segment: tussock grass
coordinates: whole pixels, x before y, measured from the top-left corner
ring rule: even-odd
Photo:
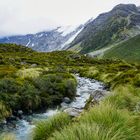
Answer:
[[[39,77],[43,70],[44,69],[38,68],[31,68],[25,69],[26,68],[22,69],[17,72],[17,76],[23,78],[35,78]]]
[[[45,140],[49,138],[52,134],[53,132],[57,130],[61,130],[62,128],[70,123],[71,119],[66,113],[60,113],[58,114],[53,117],[49,118],[46,120],[39,122],[36,127],[33,133],[33,140]]]
[[[9,134],[11,133],[7,134],[5,133],[0,136],[0,140],[16,140],[15,136],[13,135],[15,134]]]
[[[123,127],[125,128],[121,127],[120,129],[116,129],[116,126],[112,127],[108,129],[103,128],[95,124],[78,124],[64,129],[60,132],[55,132],[52,137],[47,140],[124,140],[135,139],[136,136],[134,132],[134,129],[127,129],[127,132],[125,129],[127,128]],[[125,133],[124,131],[125,130]],[[130,135],[127,135],[128,134]]]
[[[130,120],[130,117],[128,112],[123,110],[122,111],[117,109],[114,105],[111,104],[106,102],[107,103],[101,103],[98,107],[98,105],[93,108],[87,113],[81,117],[80,121],[81,121],[85,123],[97,123],[98,125],[102,125],[104,127],[112,127],[113,124],[118,123],[122,123],[123,125],[124,121],[126,121]]]
[[[83,113],[81,117],[80,116],[76,122],[71,123],[71,125],[66,125],[62,127],[58,131],[58,129],[53,130],[53,132],[50,128],[51,132],[49,130],[49,135],[47,138],[43,139],[42,134],[40,138],[42,140],[136,140],[140,139],[139,131],[140,129],[139,123],[140,121],[139,117],[131,114],[128,110],[124,110],[120,109],[115,105],[111,104],[107,99],[106,102],[101,102],[100,105],[96,105],[93,109],[92,107],[88,112]],[[44,124],[45,125],[44,127],[48,125]]]
[[[80,117],[78,122],[77,123],[73,123],[73,125],[65,127],[65,128],[60,131],[56,131],[52,136],[49,140],[127,140],[138,139],[140,138],[136,130],[136,127],[133,122],[134,122],[135,117],[131,116],[129,112],[127,111],[117,109],[116,107],[109,103],[103,103],[98,106],[98,105],[90,110],[89,112],[84,113],[84,115]]]
[[[131,86],[125,86],[127,87],[122,86],[118,86],[120,87],[117,87],[111,95],[112,96],[108,96],[104,99],[104,103],[108,102],[112,104],[120,109],[126,109],[130,111],[134,111],[136,106],[140,101],[140,97],[136,95],[138,95],[138,94],[136,90]]]

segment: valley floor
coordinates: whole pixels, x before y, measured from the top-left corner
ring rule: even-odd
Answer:
[[[65,113],[60,113],[51,118],[39,123],[35,129],[33,135],[33,140],[105,140],[136,140],[140,139],[140,94],[140,65],[131,63],[131,64],[121,60],[99,59],[95,59],[71,52],[64,51],[48,53],[38,53],[26,48],[11,46],[7,50],[0,44],[0,92],[1,90],[0,98],[1,104],[0,108],[1,114],[0,115],[1,120],[10,116],[17,110],[22,108],[24,113],[28,113],[32,110],[33,112],[45,106],[46,107],[53,106],[61,103],[64,97],[68,97],[72,100],[75,96],[77,83],[72,73],[78,73],[82,77],[86,77],[104,82],[107,86],[110,92],[104,99],[97,103],[95,99],[91,97],[86,106],[85,110],[77,118],[72,118]],[[13,138],[7,134],[4,140]]]

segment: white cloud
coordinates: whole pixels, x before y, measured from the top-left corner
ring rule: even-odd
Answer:
[[[94,18],[99,14],[103,12],[111,10],[114,6],[120,3],[133,3],[137,5],[140,5],[140,0],[128,0],[108,0],[104,1],[98,0],[0,0],[0,35],[22,34],[30,33],[34,33],[42,30],[49,29],[53,28],[61,24],[62,25],[73,25],[80,24],[88,20],[89,18],[94,17]]]

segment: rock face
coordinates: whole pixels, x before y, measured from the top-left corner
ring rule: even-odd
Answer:
[[[42,52],[49,52],[57,50],[61,50],[68,46],[74,39],[77,35],[82,30],[83,26],[84,25],[79,25],[81,26],[74,27],[70,26],[66,27],[59,27],[55,29],[48,31],[41,32],[34,34],[21,35],[5,37],[4,38],[0,38],[0,43],[13,43],[18,44],[32,48],[34,50]]]
[[[95,19],[90,21],[78,35],[70,45],[69,49],[76,49],[76,47],[80,45],[80,52],[83,53],[88,53],[105,47],[115,42],[119,42],[126,39],[130,38],[136,35],[136,34],[140,34],[140,11],[138,7],[137,7],[133,4],[119,4],[110,11],[106,13],[101,14]]]

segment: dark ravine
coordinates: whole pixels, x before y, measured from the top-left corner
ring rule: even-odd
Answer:
[[[6,125],[2,128],[1,133],[4,132],[10,132],[15,134],[17,138],[17,140],[25,140],[30,139],[30,135],[34,127],[35,127],[34,122],[43,119],[45,119],[59,112],[59,111],[63,111],[74,117],[79,115],[79,113],[81,113],[84,108],[87,101],[90,97],[91,95],[95,97],[98,102],[105,94],[104,95],[105,91],[104,89],[105,85],[104,84],[95,80],[92,80],[87,78],[79,77],[77,74],[76,77],[78,82],[77,91],[77,93],[74,101],[71,102],[70,103],[68,98],[65,98],[63,103],[61,103],[61,105],[60,109],[52,109],[48,110],[44,113],[39,114],[35,114],[28,116],[23,116],[23,119],[19,119],[19,120],[14,122],[14,125]],[[96,91],[98,91],[102,94],[97,96]]]

